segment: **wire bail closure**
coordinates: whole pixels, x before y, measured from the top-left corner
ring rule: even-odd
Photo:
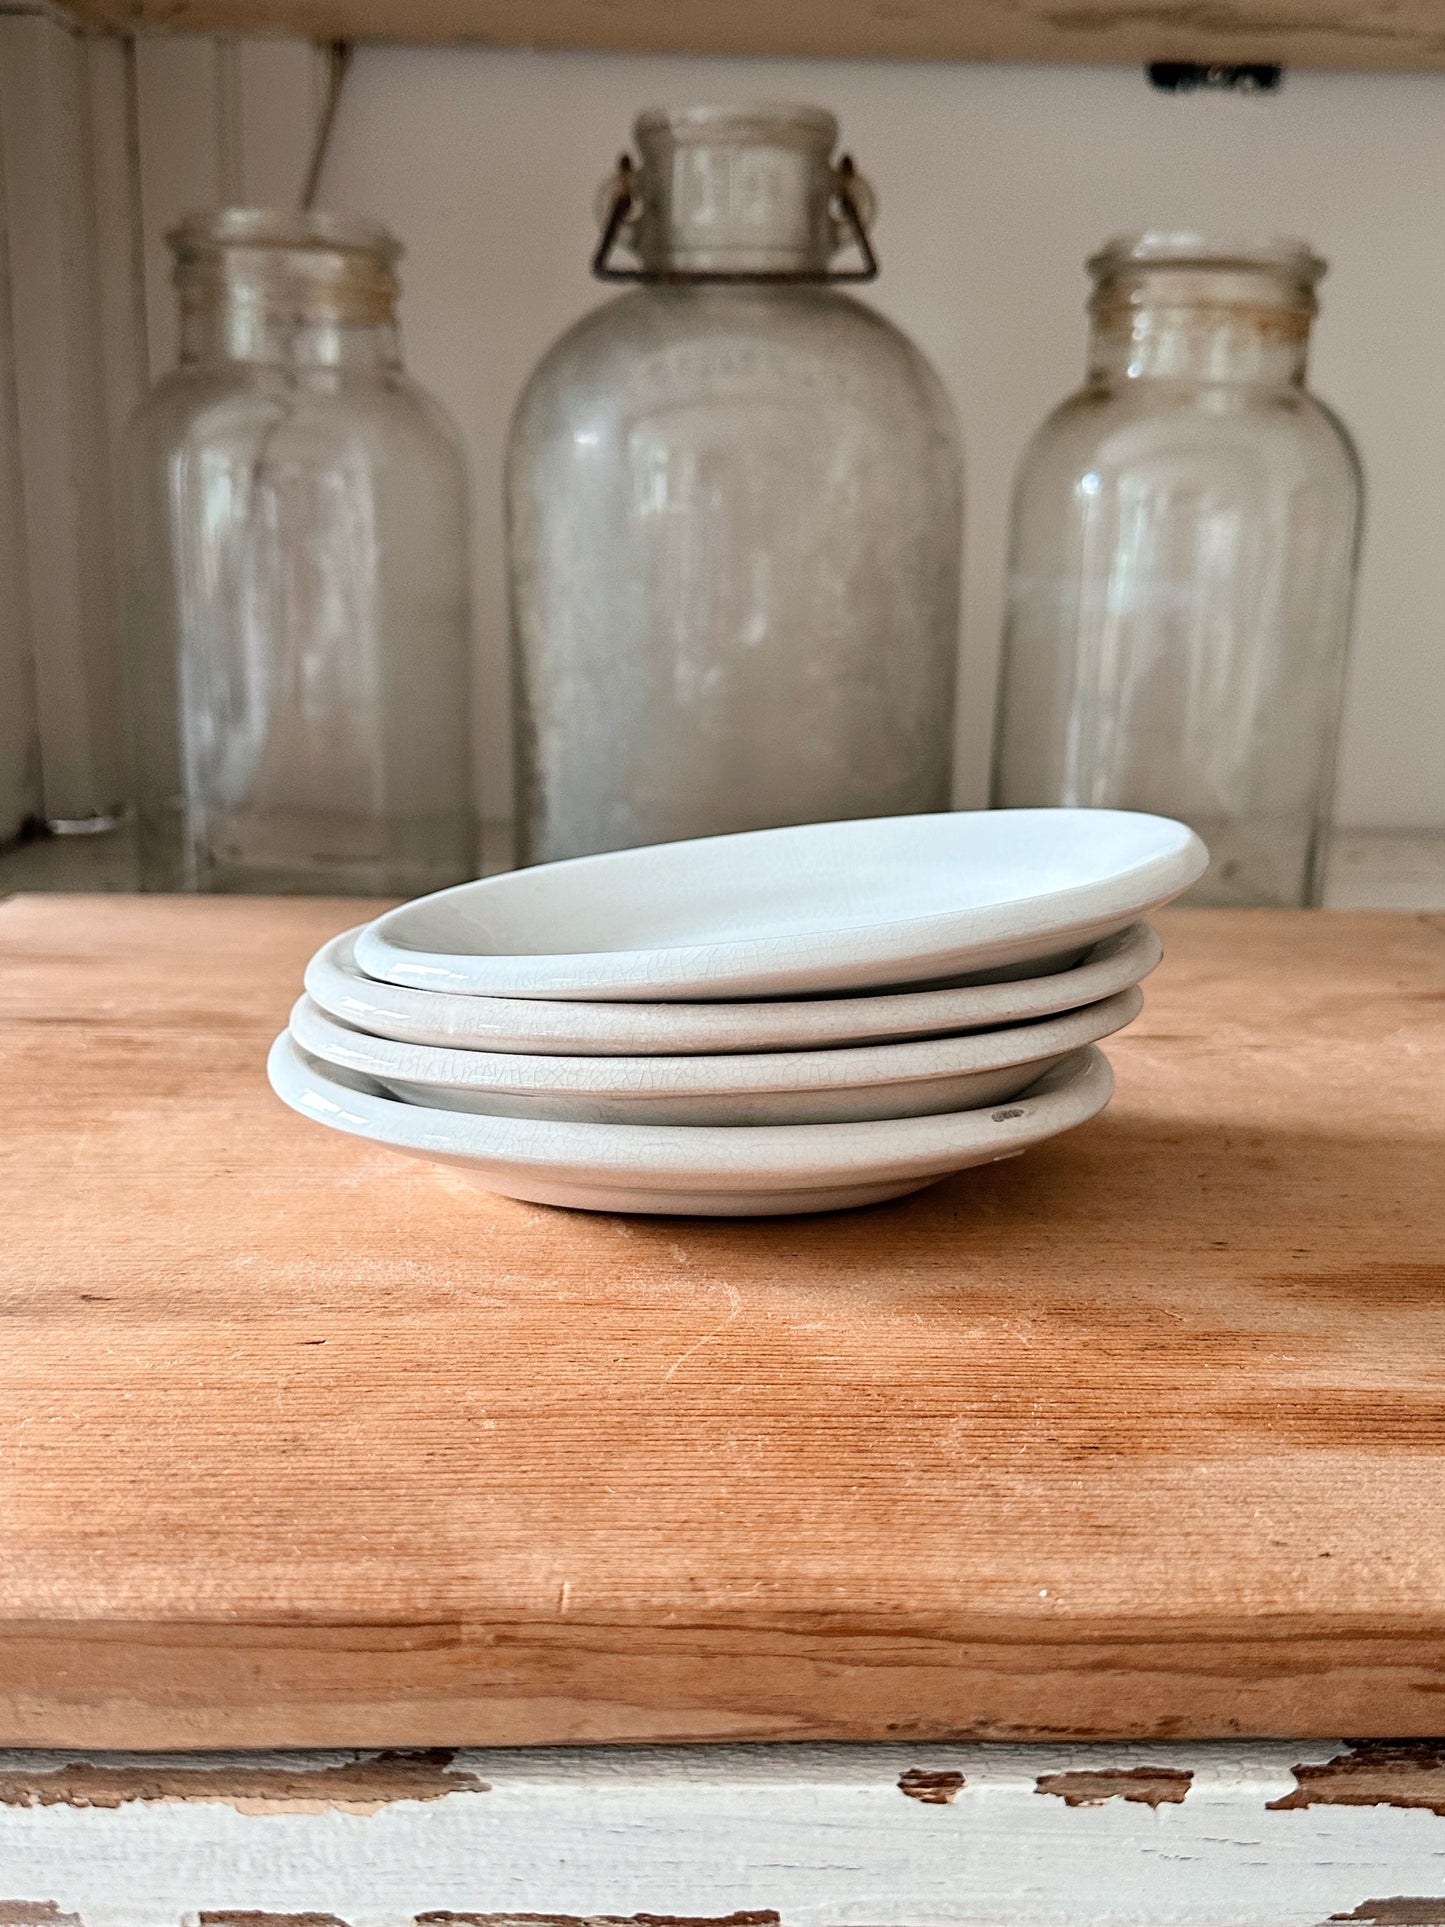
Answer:
[[[692,270],[617,266],[611,259],[627,227],[636,221],[643,207],[637,181],[638,169],[630,154],[623,153],[604,191],[607,197],[599,241],[590,263],[591,275],[603,281],[637,283],[677,283],[864,284],[876,280],[880,268],[867,232],[864,198],[871,204],[872,196],[849,155],[842,155],[833,170],[829,212],[856,249],[861,263],[857,267],[785,270]]]

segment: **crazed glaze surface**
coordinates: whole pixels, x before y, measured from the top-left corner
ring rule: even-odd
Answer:
[[[317,951],[305,971],[305,988],[314,1002],[332,1018],[370,1035],[406,1043],[497,1052],[585,1055],[672,1055],[844,1046],[973,1031],[1045,1018],[1108,997],[1148,975],[1162,958],[1162,944],[1151,926],[1141,922],[1098,943],[1072,968],[997,982],[902,993],[764,1001],[617,1003],[473,996],[387,984],[367,977],[355,966],[355,930],[342,933]]]
[[[377,1080],[387,1092],[414,1104],[479,1114],[621,1124],[752,1125],[858,1121],[940,1114],[1008,1100],[1034,1083],[1067,1053],[1109,1035],[1133,1021],[1143,1001],[1136,986],[1105,1000],[1042,1022],[953,1037],[867,1047],[735,1055],[653,1056],[539,1056],[430,1048],[371,1038],[331,1021],[303,996],[291,1012],[290,1035],[307,1054],[327,1064]]]
[[[307,1057],[287,1032],[278,1037],[267,1060],[270,1084],[285,1104],[319,1123],[418,1157],[463,1168],[485,1188],[513,1197],[583,1209],[697,1215],[761,1215],[828,1210],[900,1196],[955,1171],[1005,1158],[1085,1121],[1104,1107],[1113,1089],[1108,1062],[1094,1045],[1066,1059],[1007,1107],[874,1122],[748,1128],[585,1124],[464,1114],[399,1103],[357,1074],[332,1070]]]
[[[1189,829],[1168,819],[1111,810],[960,812],[801,826],[615,852],[501,875],[445,890],[387,913],[358,932],[355,960],[368,975],[404,985],[480,994],[616,999],[766,995],[918,983],[1070,955],[1180,894],[1204,869],[1208,853]]]

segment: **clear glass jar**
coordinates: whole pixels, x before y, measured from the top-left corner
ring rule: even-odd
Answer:
[[[950,798],[961,525],[960,461],[952,409],[933,370],[904,334],[825,280],[844,239],[858,240],[871,210],[866,188],[832,155],[837,122],[818,108],[701,108],[641,115],[624,234],[646,283],[589,314],[550,349],[521,396],[507,464],[510,584],[517,706],[519,848],[523,862],[751,827],[947,808]]]
[[[1305,388],[1306,352],[1322,263],[1302,243],[1214,244],[1197,236],[1153,233],[1112,242],[1089,264],[1095,280],[1087,384],[1047,419],[1024,457],[1014,497],[994,801],[1003,806],[1064,804],[1145,809],[1184,819],[1209,843],[1213,861],[1193,900],[1241,906],[1317,902],[1330,810],[1361,511],[1360,467],[1346,430]]]
[[[474,831],[469,745],[468,521],[464,465],[457,438],[438,406],[402,372],[395,315],[397,243],[379,225],[343,216],[231,210],[188,218],[171,236],[181,311],[181,362],[140,407],[130,433],[133,516],[131,614],[143,884],[154,889],[411,895],[473,875]]]

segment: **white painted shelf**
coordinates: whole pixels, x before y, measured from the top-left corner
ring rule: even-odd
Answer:
[[[1445,1919],[1445,1754],[1430,1743],[1370,1748],[1329,1741],[1229,1746],[800,1746],[248,1755],[0,1755],[0,1921],[11,1927],[551,1927],[1243,1927],[1311,1927],[1329,1921],[1438,1927]]]

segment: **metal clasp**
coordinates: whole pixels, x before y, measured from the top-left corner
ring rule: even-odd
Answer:
[[[612,282],[673,283],[864,284],[876,279],[880,268],[867,232],[872,196],[849,155],[842,155],[833,170],[829,212],[841,235],[855,247],[861,264],[853,268],[749,271],[629,268],[614,265],[611,259],[627,228],[635,225],[642,209],[635,162],[624,152],[604,190],[600,238],[590,264],[593,277]]]

